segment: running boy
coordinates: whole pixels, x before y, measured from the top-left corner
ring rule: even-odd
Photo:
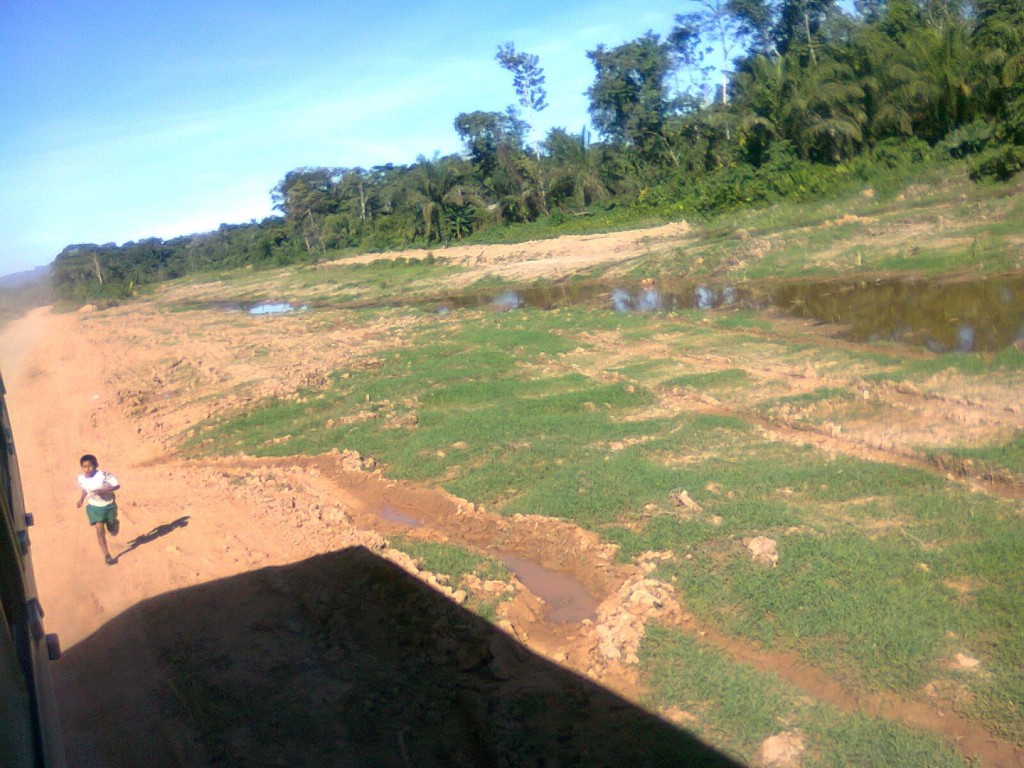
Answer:
[[[112,536],[117,536],[119,529],[115,492],[120,488],[119,480],[110,473],[99,469],[97,458],[91,454],[86,454],[79,459],[83,473],[78,476],[78,484],[81,489],[81,494],[76,506],[80,509],[84,501],[89,500],[86,509],[89,522],[96,530],[99,545],[104,554],[106,564],[113,565],[116,561],[110,554],[106,540],[105,531],[109,530]]]

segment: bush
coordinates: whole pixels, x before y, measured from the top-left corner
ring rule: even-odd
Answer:
[[[758,176],[770,190],[769,200],[788,199],[803,200],[820,197],[834,187],[837,168],[800,159],[792,142],[784,140],[774,143],[768,153],[768,159],[758,170]]]
[[[1024,146],[1007,145],[986,152],[971,163],[970,178],[975,181],[1006,181],[1024,169]]]
[[[937,147],[946,151],[954,158],[962,158],[983,151],[993,137],[993,128],[981,118],[976,118],[972,122],[960,127],[949,133],[945,139]]]
[[[637,206],[709,218],[722,213],[740,208],[787,200],[819,199],[837,192],[839,182],[851,175],[848,167],[827,165],[800,159],[792,142],[781,140],[773,143],[767,152],[765,162],[758,167],[740,161],[697,177],[681,171],[675,178],[641,191],[637,198]],[[905,150],[906,157],[912,157],[913,150]]]
[[[872,149],[871,154],[874,160],[879,164],[891,169],[925,161],[930,155],[932,151],[927,142],[917,137],[890,137],[881,141]]]

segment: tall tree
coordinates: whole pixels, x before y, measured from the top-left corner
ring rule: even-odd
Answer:
[[[506,148],[518,153],[524,150],[524,133],[527,125],[517,118],[511,108],[507,113],[477,111],[470,113],[461,113],[455,118],[454,126],[481,178],[485,180],[493,177],[499,165],[499,148]]]
[[[537,135],[536,122],[540,112],[547,108],[544,72],[539,65],[539,57],[525,52],[517,52],[513,43],[507,42],[499,46],[495,57],[501,66],[513,75],[513,82],[518,98],[519,104],[527,111],[530,140],[530,145],[533,150],[534,162],[533,167],[528,167],[513,156],[508,158],[522,168],[523,174],[517,174],[514,169],[509,168],[511,177],[523,176],[522,181],[532,181],[538,196],[540,213],[547,213],[546,187],[543,168],[541,164],[540,147]],[[510,118],[516,119],[515,111],[511,107],[508,112]],[[519,183],[520,190],[526,185]]]
[[[767,158],[770,145],[780,137],[781,125],[781,111],[785,96],[785,68],[792,64],[783,57],[771,57],[761,54],[757,54],[744,61],[734,80],[735,97],[732,106],[737,116],[738,128],[738,143],[745,159],[755,166],[759,165]]]
[[[819,48],[821,44],[820,33],[826,21],[837,12],[837,0],[782,0],[778,12],[778,18],[773,35],[774,44],[781,55],[790,52],[798,52],[813,64],[817,62]]]
[[[693,111],[705,107],[713,97],[708,97],[707,81],[715,67],[707,62],[707,57],[715,50],[702,40],[702,30],[696,20],[678,14],[675,18],[676,23],[666,40],[673,59],[672,69],[676,77],[676,95],[681,112]],[[685,86],[679,87],[678,80],[680,71],[686,74],[687,82]]]
[[[587,129],[583,129],[578,135],[571,135],[560,127],[550,131],[544,143],[553,174],[551,193],[552,201],[578,210],[608,197],[610,193],[602,175],[602,158],[598,150],[589,145]]]
[[[305,246],[306,252],[315,259],[324,255],[326,248],[322,227],[324,217],[338,210],[337,184],[340,174],[338,169],[319,167],[297,169],[287,173],[283,180],[271,191],[275,208],[283,212],[289,225]]]
[[[800,149],[804,157],[821,162],[835,163],[853,155],[862,147],[867,116],[864,104],[865,93],[849,65],[829,58],[812,67],[801,66],[792,67],[785,87],[780,116],[785,133]],[[796,58],[797,54],[791,54],[785,58]]]
[[[271,192],[272,201],[275,209],[279,210],[290,218],[299,218],[309,211],[319,214],[330,213],[336,206],[335,187],[340,174],[339,169],[320,167],[305,167],[289,171]]]
[[[586,91],[591,103],[589,109],[594,124],[601,134],[615,142],[635,147],[646,158],[653,159],[667,143],[664,127],[670,108],[667,90],[667,78],[672,66],[671,50],[668,44],[661,42],[659,35],[649,31],[642,37],[610,49],[602,45],[587,53],[596,70],[595,83]]]
[[[741,28],[728,0],[697,0],[701,10],[686,14],[676,15],[675,20],[676,25],[668,39],[670,44],[676,43],[675,47],[695,32],[700,38],[713,40],[713,45],[705,47],[703,52],[718,50],[722,56],[719,68],[720,86],[718,90],[718,98],[724,104],[728,104],[729,98],[728,88],[733,52],[740,43]]]
[[[539,57],[525,52],[517,52],[512,42],[506,42],[499,46],[495,57],[501,66],[513,75],[513,83],[520,105],[526,110],[529,117],[532,147],[537,148],[535,121],[540,112],[547,108],[544,70],[539,65]]]
[[[440,157],[436,155],[431,159],[420,156],[409,172],[410,193],[409,201],[418,207],[418,233],[429,242],[443,242],[453,237],[460,238],[471,231],[474,218],[473,207],[481,202],[465,183],[470,171],[465,159],[456,156]]]
[[[997,130],[1004,138],[1017,144],[1024,144],[1024,0],[978,0],[976,7],[976,23],[973,33],[973,42],[982,50],[979,68],[979,85],[987,110],[996,119]]]
[[[455,126],[466,147],[474,168],[476,178],[486,195],[497,203],[505,221],[529,221],[547,212],[546,193],[539,156],[529,157],[526,152],[524,138],[527,126],[519,117],[514,107],[510,106],[506,113],[484,112],[462,113],[455,119]]]
[[[779,53],[773,32],[777,23],[778,9],[770,0],[728,0],[727,7],[735,22],[737,32],[748,45],[750,54],[778,57]]]

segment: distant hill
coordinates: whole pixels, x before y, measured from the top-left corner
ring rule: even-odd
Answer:
[[[49,277],[50,265],[44,265],[28,271],[23,271],[0,277],[0,288],[9,288],[16,289],[38,284],[44,282]]]

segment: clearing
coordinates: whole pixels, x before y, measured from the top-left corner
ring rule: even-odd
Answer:
[[[645,626],[654,619],[755,670],[773,673],[809,697],[844,712],[887,718],[936,735],[986,766],[1024,766],[1020,747],[957,713],[955,685],[947,695],[856,694],[827,672],[787,651],[773,652],[697,619],[681,591],[651,576],[665,553],[647,552],[625,560],[596,532],[543,514],[503,515],[429,485],[395,480],[371,457],[340,449],[314,455],[184,459],[181,439],[200,421],[224,417],[268,398],[284,402],[327,387],[334,371],[360,371],[398,347],[419,323],[446,322],[440,315],[391,312],[356,315],[328,309],[266,317],[224,312],[217,303],[287,292],[290,300],[324,301],[322,276],[375,255],[308,270],[304,293],[285,270],[223,282],[168,285],[151,298],[113,308],[62,315],[42,308],[4,328],[0,349],[28,508],[35,513],[34,555],[49,631],[59,633],[66,655],[55,667],[71,766],[343,765],[670,765],[751,760],[773,765],[800,765],[803,737],[785,732],[753,754],[714,755],[671,724],[696,729],[700,716],[673,708],[653,714],[638,705],[649,692],[636,663]],[[873,379],[828,362],[828,352],[853,347],[816,324],[769,313],[770,337],[815,353],[772,357],[752,347],[692,348],[682,358],[667,338],[625,339],[613,330],[594,330],[584,347],[551,361],[545,373],[564,371],[603,382],[623,380],[632,360],[672,359],[698,378],[742,370],[750,386],[707,393],[698,386],[654,387],[655,399],[637,419],[688,413],[745,418],[769,441],[884,464],[922,469],[981,496],[1013,500],[1023,495],[1018,476],[973,472],[971,461],[938,460],[919,448],[1005,441],[1024,428],[1019,373],[988,381],[945,369],[912,384]],[[485,276],[513,282],[625,270],[630,264],[693,241],[689,226],[680,223],[646,230],[499,246],[458,247],[434,252],[457,270],[446,287],[467,286]],[[553,607],[509,573],[462,578],[428,571],[391,540],[450,544],[536,572],[539,591],[584,589],[586,620],[553,621]],[[106,566],[75,502],[78,455],[86,451],[121,478],[121,535],[110,542],[118,564]],[[855,388],[854,402],[823,407],[810,394]],[[456,606],[488,607],[490,623]],[[772,393],[786,401],[774,410],[758,406]],[[907,348],[897,354],[924,359],[930,354]],[[395,429],[416,428],[394,413]],[[170,311],[188,301],[209,306]]]

